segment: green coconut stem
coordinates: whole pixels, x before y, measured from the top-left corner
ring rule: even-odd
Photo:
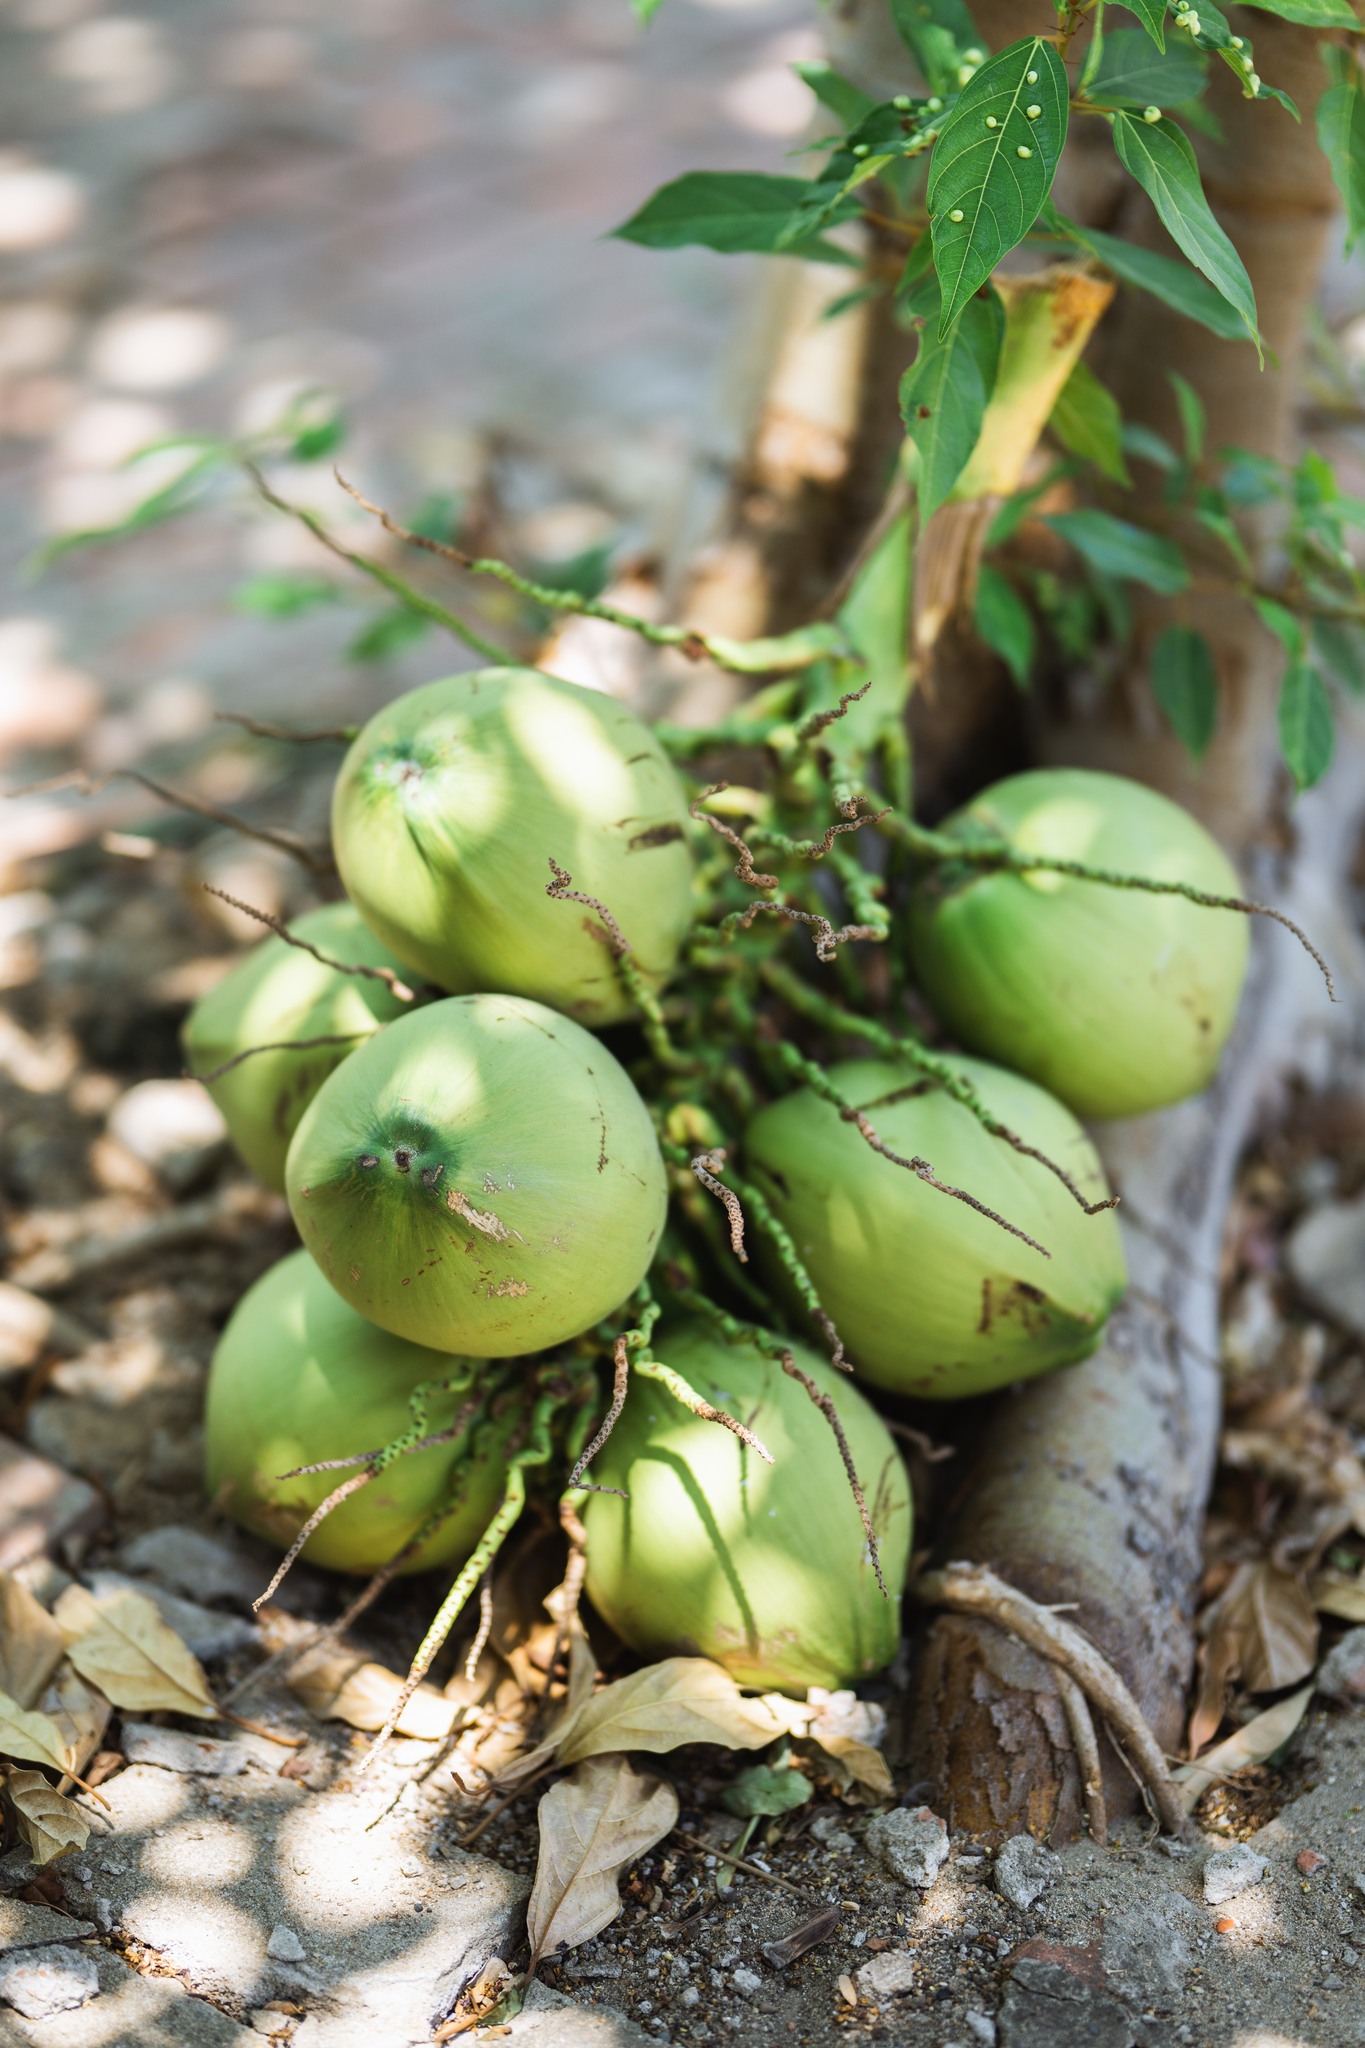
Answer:
[[[204,890],[272,931],[288,945],[309,954],[326,967],[341,974],[378,980],[389,989],[396,1000],[414,1003],[417,993],[401,980],[393,969],[366,964],[342,962],[323,952],[291,931],[282,919],[234,897],[210,883],[203,883]]]
[[[785,1373],[801,1384],[834,1433],[848,1482],[862,1522],[874,1573],[884,1597],[890,1597],[881,1568],[878,1541],[847,1437],[831,1396],[821,1390],[813,1379],[796,1365],[792,1352],[761,1327],[740,1320],[715,1304],[699,1290],[684,1283],[670,1282],[671,1289],[680,1306],[702,1316],[731,1341],[745,1341],[780,1364]]]
[[[681,1374],[656,1358],[646,1349],[631,1359],[632,1370],[664,1386],[674,1399],[700,1419],[718,1424],[727,1429],[766,1463],[773,1464],[774,1458],[757,1435],[726,1411],[715,1407],[698,1394]]]
[[[903,1061],[935,1083],[972,1114],[989,1134],[1005,1143],[1021,1155],[1038,1161],[1060,1181],[1087,1216],[1119,1206],[1118,1195],[1091,1203],[1065,1168],[992,1114],[970,1082],[950,1064],[910,1038],[896,1034],[876,1020],[858,1015],[800,978],[778,960],[770,959],[760,969],[767,984],[791,1007],[825,1030],[859,1037],[887,1057]]]
[[[1213,894],[1181,881],[1140,876],[1094,867],[1081,861],[1024,852],[1006,841],[991,838],[961,839],[920,826],[903,811],[891,809],[882,814],[878,828],[918,859],[933,865],[957,864],[1016,873],[1051,872],[1113,888],[1179,896],[1202,907],[1270,918],[1291,932],[1322,973],[1331,1001],[1337,1001],[1335,982],[1325,959],[1300,925],[1277,908],[1248,898]]]
[[[385,510],[364,497],[334,468],[333,473],[340,487],[397,539],[451,563],[468,574],[491,577],[546,610],[592,618],[625,629],[653,646],[678,649],[691,659],[708,658],[719,667],[748,675],[807,667],[842,647],[842,637],[833,626],[820,622],[780,637],[740,641],[675,625],[659,624],[572,589],[541,584],[525,576],[498,558],[472,556],[458,547],[403,528]]]
[[[890,915],[883,900],[885,885],[882,879],[863,866],[855,852],[841,846],[834,846],[831,855],[831,864],[838,875],[851,915],[869,927],[878,930],[883,940],[890,935]],[[874,822],[875,814],[866,821]]]
[[[469,649],[496,666],[512,665],[515,659],[507,649],[483,635],[453,612],[403,580],[384,565],[339,543],[313,511],[285,500],[270,486],[255,463],[247,459],[243,466],[262,500],[301,523],[325,548],[383,588],[410,612],[444,628]]]

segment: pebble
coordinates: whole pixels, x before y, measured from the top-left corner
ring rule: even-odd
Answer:
[[[1311,1875],[1328,1862],[1329,1858],[1311,1849],[1304,1849],[1298,1853],[1295,1860],[1297,1869],[1305,1875]]]
[[[738,1991],[747,1998],[754,1998],[764,1989],[764,1979],[755,1971],[747,1967],[740,1967],[733,1971],[731,1980]]]
[[[1235,1931],[1237,1923],[1232,1917],[1224,1916],[1215,1922],[1215,1931],[1221,1935]]]
[[[1357,1704],[1365,1702],[1365,1625],[1350,1629],[1325,1657],[1316,1678],[1316,1688],[1319,1694],[1344,1704]]]
[[[304,1960],[304,1948],[297,1934],[285,1923],[276,1923],[267,1942],[267,1956],[278,1962],[296,1963]]]
[[[1028,1910],[1060,1876],[1063,1868],[1060,1858],[1044,1844],[1027,1834],[1021,1834],[1007,1840],[998,1852],[994,1872],[995,1886],[1000,1895],[1019,1910]]]
[[[153,1765],[165,1770],[187,1775],[220,1777],[240,1775],[247,1767],[247,1753],[236,1741],[197,1737],[152,1723],[124,1722],[121,1748],[128,1763]]]
[[[119,1566],[135,1575],[150,1574],[172,1589],[196,1601],[211,1603],[225,1599],[248,1609],[263,1588],[262,1569],[231,1542],[186,1525],[169,1524],[140,1532],[123,1545],[118,1554]]]
[[[838,1816],[824,1815],[812,1822],[810,1829],[811,1837],[833,1853],[847,1853],[856,1847],[855,1839],[841,1824]]]
[[[875,1816],[866,1829],[866,1845],[891,1875],[906,1885],[926,1890],[934,1884],[949,1854],[949,1840],[946,1823],[926,1806],[915,1809],[897,1808],[888,1813]]]
[[[1350,1202],[1330,1202],[1310,1212],[1295,1228],[1288,1241],[1287,1260],[1295,1281],[1311,1305],[1357,1336],[1365,1338],[1365,1196]]]
[[[892,1949],[874,1956],[858,1967],[853,1980],[859,1996],[871,2004],[910,1992],[914,1984],[915,1966],[909,1951]]]
[[[978,2041],[984,2044],[994,2044],[997,2037],[996,2021],[989,2015],[981,2011],[969,2009],[965,2014],[965,2021],[970,2034]]]
[[[110,1111],[106,1126],[110,1136],[175,1191],[183,1191],[204,1174],[227,1143],[227,1128],[221,1113],[200,1082],[185,1080],[151,1080],[139,1083],[120,1096]]]
[[[20,1951],[0,1959],[0,1998],[26,2018],[40,2021],[80,2007],[99,1994],[96,1960],[85,1950],[68,1946],[50,1946],[38,1951]]]
[[[1263,1878],[1267,1868],[1267,1860],[1245,1843],[1237,1843],[1211,1854],[1204,1868],[1203,1879],[1203,1896],[1208,1905],[1221,1905],[1238,1896]]]

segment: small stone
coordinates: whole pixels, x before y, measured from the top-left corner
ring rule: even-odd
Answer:
[[[1158,1891],[1156,1895],[1105,1917],[1101,1939],[1101,1958],[1110,1989],[1139,2008],[1154,2005],[1164,2009],[1177,2009],[1193,1964],[1195,1948],[1207,1925],[1196,1907],[1179,1893]]]
[[[1297,1285],[1312,1306],[1358,1337],[1365,1337],[1365,1196],[1350,1202],[1330,1202],[1308,1213],[1292,1232],[1287,1245],[1287,1261]]]
[[[1357,1704],[1365,1702],[1365,1625],[1350,1629],[1325,1657],[1316,1677],[1316,1688],[1319,1694],[1344,1704]]]
[[[1311,1849],[1304,1849],[1296,1856],[1296,1866],[1303,1875],[1311,1875],[1328,1862],[1329,1858]]]
[[[187,1080],[147,1080],[126,1091],[113,1105],[106,1124],[110,1136],[175,1191],[182,1191],[204,1174],[227,1143],[227,1127],[220,1111],[200,1082]]]
[[[267,1954],[273,1961],[289,1963],[302,1962],[305,1952],[298,1935],[284,1923],[277,1923],[273,1929],[267,1943]]]
[[[123,1753],[129,1763],[153,1765],[161,1769],[187,1775],[220,1777],[240,1775],[247,1768],[247,1753],[237,1742],[194,1736],[150,1723],[124,1722],[122,1737]]]
[[[853,1978],[858,1994],[869,2003],[879,2003],[886,1999],[910,1992],[914,1986],[915,1964],[909,1952],[902,1949],[891,1949],[874,1956],[859,1966]]]
[[[119,1567],[136,1575],[149,1575],[192,1600],[209,1603],[226,1600],[247,1609],[263,1589],[262,1569],[232,1542],[185,1525],[166,1524],[140,1533],[123,1545],[118,1554]]]
[[[1225,1916],[1218,1919],[1215,1923],[1215,1931],[1220,1934],[1225,1934],[1235,1931],[1237,1923],[1233,1918]]]
[[[699,2005],[701,2001],[701,1993],[694,1985],[687,1985],[679,1995],[679,2003],[685,2008],[693,2008]]]
[[[1344,1980],[1329,1972],[1321,1979],[1321,1989],[1326,1992],[1334,1992],[1342,1989]]]
[[[18,1951],[0,1959],[0,1998],[27,2019],[42,2020],[81,2007],[100,1992],[95,1958],[83,1949],[69,1946],[51,1946],[35,1951]]]
[[[1346,1945],[1341,1952],[1341,1961],[1344,1967],[1355,1969],[1359,1964],[1360,1960],[1359,1953],[1352,1947]]]
[[[890,1874],[906,1885],[926,1890],[934,1884],[949,1854],[949,1840],[946,1823],[926,1806],[915,1809],[898,1808],[888,1813],[875,1816],[866,1829],[866,1844]]]
[[[979,2010],[968,2009],[965,2015],[965,2021],[970,2034],[978,2041],[989,2046],[996,2042],[997,2034],[996,2021],[989,2015]]]
[[[996,1889],[1010,1904],[1022,1911],[1030,1909],[1042,1895],[1062,1874],[1062,1862],[1055,1853],[1030,1835],[1024,1834],[1009,1838],[997,1853],[994,1876]]]
[[[1203,1895],[1207,1905],[1222,1905],[1261,1881],[1267,1869],[1267,1860],[1245,1843],[1236,1843],[1211,1855],[1203,1869]]]
[[[0,1437],[0,1569],[10,1570],[54,1547],[68,1535],[96,1530],[105,1518],[105,1509],[94,1487],[7,1437]]]
[[[93,1924],[56,1911],[44,1905],[18,1899],[0,1898],[0,1952],[9,1952],[58,1942],[73,1941],[94,1933]]]
[[[841,1825],[839,1815],[826,1815],[818,1818],[811,1824],[810,1833],[813,1839],[835,1854],[851,1852],[856,1846],[855,1838]]]
[[[756,1997],[764,1988],[764,1979],[755,1971],[747,1967],[740,1967],[733,1971],[731,1980],[736,1988],[745,1998]]]

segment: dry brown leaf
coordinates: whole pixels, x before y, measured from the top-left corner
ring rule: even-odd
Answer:
[[[25,1708],[34,1706],[64,1653],[63,1637],[57,1623],[22,1583],[8,1572],[0,1572],[0,1688]]]
[[[834,1734],[828,1734],[818,1739],[811,1737],[809,1746],[816,1752],[816,1767],[827,1759],[832,1767],[828,1773],[841,1787],[855,1782],[879,1799],[895,1798],[896,1790],[893,1777],[880,1750],[855,1738]]]
[[[545,1951],[564,1945],[574,1948],[598,1934],[621,1911],[617,1883],[621,1871],[670,1832],[678,1820],[678,1798],[671,1785],[637,1770],[624,1755],[600,1754],[588,1758],[540,1798],[538,1813],[540,1844],[536,1876],[528,1910],[528,1938],[532,1946],[531,1975]]]
[[[332,1652],[309,1662],[288,1676],[289,1688],[312,1713],[322,1720],[339,1720],[368,1733],[382,1728],[403,1683],[395,1673],[376,1663],[357,1659],[353,1653]],[[433,1687],[423,1684],[414,1691],[396,1725],[396,1733],[428,1740],[441,1740],[450,1732],[462,1709],[458,1701],[447,1699]]]
[[[1172,1774],[1181,1789],[1181,1795],[1187,1811],[1192,1811],[1205,1792],[1215,1783],[1253,1765],[1262,1764],[1287,1742],[1303,1717],[1314,1690],[1312,1683],[1254,1718],[1233,1734],[1207,1751],[1198,1761],[1180,1766]]]
[[[1266,1559],[1238,1565],[1227,1587],[1203,1620],[1203,1630],[1209,1643],[1209,1662],[1230,1674],[1237,1672],[1251,1692],[1280,1690],[1299,1681],[1314,1668],[1319,1630],[1317,1616],[1303,1576]]]
[[[23,1708],[6,1693],[0,1690],[0,1754],[12,1759],[45,1764],[64,1773],[73,1766],[70,1750],[57,1723],[46,1713]]]
[[[790,1730],[791,1717],[765,1699],[746,1698],[730,1675],[708,1659],[675,1657],[645,1668],[609,1686],[589,1700],[570,1723],[560,1728],[556,1743],[559,1760],[567,1765],[598,1754],[631,1749],[662,1753],[687,1743],[704,1742],[742,1750],[762,1748]],[[794,1704],[783,1700],[782,1710]]]
[[[111,1703],[103,1694],[86,1683],[69,1663],[64,1663],[48,1686],[40,1702],[42,1711],[54,1719],[71,1753],[70,1772],[83,1775],[87,1764],[100,1747],[112,1713]]]
[[[169,1710],[204,1718],[215,1718],[218,1711],[199,1662],[185,1644],[165,1623],[153,1602],[143,1594],[125,1590],[96,1597],[77,1583],[64,1590],[54,1609],[72,1665],[117,1707],[141,1711]]]
[[[57,1792],[40,1772],[12,1768],[4,1776],[4,1790],[21,1836],[34,1863],[42,1865],[85,1847],[91,1829],[85,1815],[74,1802]]]
[[[1310,1583],[1310,1591],[1317,1611],[1355,1623],[1365,1623],[1365,1579],[1340,1576],[1329,1572],[1316,1574]]]

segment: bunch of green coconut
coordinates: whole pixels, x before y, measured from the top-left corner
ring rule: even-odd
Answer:
[[[286,1195],[303,1244],[255,1283],[224,1329],[207,1392],[207,1489],[230,1515],[292,1556],[373,1580],[443,1565],[454,1585],[412,1670],[420,1676],[529,1497],[570,1503],[585,1535],[587,1598],[634,1652],[705,1654],[744,1683],[795,1692],[862,1681],[894,1656],[913,1525],[909,1482],[890,1427],[906,1399],[962,1400],[1077,1362],[1096,1349],[1126,1278],[1108,1187],[1080,1118],[1134,1117],[1204,1087],[1230,1030],[1247,959],[1246,921],[1194,899],[1233,896],[1237,878],[1201,826],[1168,800],[1121,778],[1073,770],[1021,773],[986,791],[941,830],[932,862],[881,834],[878,817],[791,764],[808,740],[789,724],[777,794],[689,789],[659,735],[614,699],[531,670],[495,669],[439,681],[390,702],[353,740],[334,787],[332,845],[345,899],[309,913],[247,954],[191,1013],[184,1043],[250,1169]],[[782,779],[839,822],[819,840],[783,835]],[[887,969],[864,979],[835,907],[841,890]],[[910,991],[941,1020],[943,1047],[911,1028]],[[1088,878],[1088,869],[1144,877],[1140,890]],[[782,858],[785,878],[755,870],[754,856]]]

